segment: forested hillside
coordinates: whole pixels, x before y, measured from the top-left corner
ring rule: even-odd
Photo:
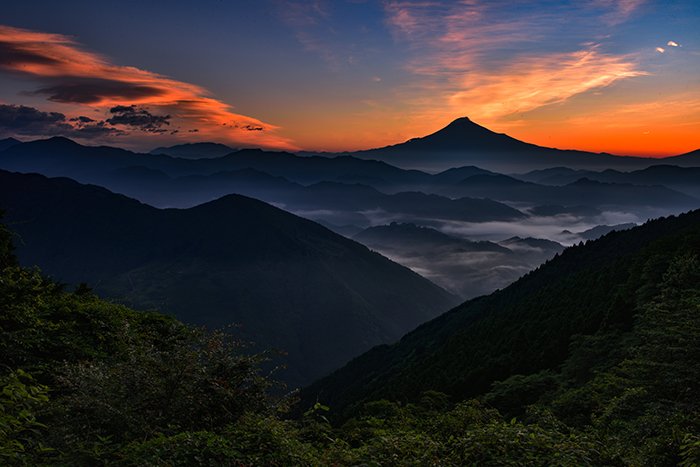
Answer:
[[[472,300],[421,326],[392,346],[379,346],[317,384],[310,390],[329,395],[327,400],[337,406],[345,406],[364,399],[383,397],[409,399],[428,389],[437,389],[463,399],[487,391],[492,383],[514,374],[529,374],[548,369],[555,369],[570,356],[571,339],[575,336],[593,334],[610,329],[628,331],[634,321],[637,307],[646,304],[657,292],[664,273],[675,256],[700,253],[700,210],[683,215],[652,221],[638,228],[609,234],[597,241],[572,247],[503,290]]]
[[[630,290],[620,290],[596,329],[581,328],[564,353],[563,364],[528,374],[514,372],[470,400],[432,390],[412,393],[410,386],[385,387],[404,394],[394,400],[374,400],[343,407],[315,404],[294,418],[289,411],[295,396],[270,397],[274,382],[258,368],[266,354],[250,355],[250,349],[220,333],[206,333],[159,314],[138,312],[99,300],[83,285],[72,292],[40,275],[40,271],[18,268],[8,231],[0,226],[0,390],[0,463],[7,465],[243,465],[676,465],[692,466],[700,462],[700,307],[697,212],[679,218],[653,222],[620,239],[618,233],[566,252],[564,258],[575,253],[583,271],[616,268],[593,263],[596,250],[629,245],[614,259]],[[545,335],[558,321],[555,298],[542,304],[539,325]],[[526,280],[557,266],[556,259]],[[512,350],[499,355],[504,362],[514,358]],[[627,291],[635,302],[624,303]],[[430,323],[406,339],[435,325]],[[596,304],[606,305],[599,295]]]

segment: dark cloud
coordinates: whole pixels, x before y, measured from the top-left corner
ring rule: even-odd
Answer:
[[[128,106],[119,105],[111,108],[110,113],[114,115],[105,121],[113,125],[124,125],[129,127],[136,128],[142,131],[153,133],[162,133],[168,131],[162,127],[165,125],[170,125],[170,115],[155,115],[151,113],[145,108],[134,105]]]
[[[135,100],[162,95],[164,91],[156,87],[126,82],[94,78],[96,79],[76,79],[66,82],[40,88],[30,93],[32,95],[46,95],[50,101],[65,103],[71,103],[90,104],[100,102],[106,99]]]
[[[235,125],[236,128],[245,129],[243,130],[250,131],[264,131],[264,127],[257,125],[245,124],[247,125]]]
[[[85,116],[78,116],[80,117],[71,118],[70,120],[71,122],[88,123],[95,122],[95,120],[89,117]]]
[[[265,128],[263,126],[250,124],[228,123],[222,123],[223,126],[227,126],[231,128],[242,129],[240,130],[251,131],[265,131]]]
[[[4,41],[0,41],[0,67],[15,68],[19,66],[30,64],[49,65],[58,63],[58,61],[35,51],[22,48],[20,45]]]
[[[7,129],[17,129],[26,128],[34,125],[41,126],[51,126],[61,124],[66,121],[66,116],[58,112],[43,112],[32,107],[12,105],[0,105],[0,128]]]
[[[57,112],[44,112],[32,107],[17,105],[10,105],[0,104],[0,133],[11,135],[51,136],[60,135],[69,137],[90,138],[96,138],[111,135],[121,134],[122,132],[109,126],[103,121],[97,122],[87,117],[77,117],[77,119],[68,119],[64,114]],[[77,122],[72,124],[69,122]]]

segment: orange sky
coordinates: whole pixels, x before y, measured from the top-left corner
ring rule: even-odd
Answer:
[[[650,0],[606,0],[511,2],[500,0],[346,2],[279,0],[273,10],[229,4],[209,5],[213,12],[202,19],[178,3],[156,24],[129,13],[129,7],[111,9],[108,15],[130,25],[129,35],[117,38],[109,28],[91,29],[86,19],[100,14],[100,8],[84,10],[86,21],[56,21],[53,29],[40,29],[6,25],[0,27],[0,132],[25,139],[60,134],[93,142],[143,149],[186,141],[217,141],[235,146],[336,151],[374,148],[432,133],[462,115],[486,127],[543,146],[630,155],[667,156],[700,149],[700,4],[689,1],[672,3]],[[185,19],[198,24],[198,36],[173,35],[167,24]],[[27,21],[32,0],[8,10],[17,25]],[[47,21],[60,13],[46,8]]]

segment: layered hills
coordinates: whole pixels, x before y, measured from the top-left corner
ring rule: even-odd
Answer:
[[[100,295],[145,309],[159,309],[190,323],[216,327],[237,323],[239,334],[266,348],[274,348],[286,352],[286,369],[280,376],[293,385],[310,382],[370,347],[395,340],[420,323],[440,314],[456,303],[455,297],[418,275],[355,242],[334,233],[321,226],[254,199],[232,195],[189,209],[157,209],[96,186],[82,185],[68,179],[51,179],[36,175],[22,175],[2,171],[0,175],[0,205],[6,212],[6,221],[17,234],[18,255],[24,265],[37,265],[57,280],[69,283],[87,282]]]

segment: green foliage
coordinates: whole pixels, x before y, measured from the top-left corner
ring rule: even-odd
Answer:
[[[248,414],[222,432],[201,431],[197,432],[184,432],[169,436],[158,436],[147,441],[133,443],[125,448],[119,454],[121,465],[145,466],[189,466],[193,465],[212,466],[229,465],[252,466],[258,465],[273,466],[312,465],[317,463],[316,453],[313,448],[298,439],[298,432],[291,422],[282,421],[270,416]]]
[[[45,426],[37,420],[37,411],[47,404],[49,400],[47,387],[36,383],[30,374],[18,369],[0,378],[0,462],[7,463],[21,463],[26,456],[36,451],[44,450],[40,442],[40,437]]]
[[[694,435],[686,435],[683,441],[681,452],[682,461],[678,464],[682,467],[696,467],[700,465],[700,436]]]
[[[543,369],[531,364],[529,372],[511,372],[472,399],[439,391],[444,374],[428,389],[411,398],[372,398],[343,409],[342,417],[334,416],[334,409],[316,400],[298,419],[289,416],[290,398],[272,396],[276,385],[259,370],[267,355],[251,354],[246,346],[226,334],[191,328],[158,313],[141,313],[100,300],[84,286],[70,293],[37,272],[10,264],[0,272],[0,394],[0,463],[11,465],[237,466],[338,465],[396,466],[527,465],[668,465],[697,466],[700,461],[700,265],[696,234],[688,232],[650,245],[622,263],[626,272],[608,270],[602,277],[625,276],[623,281],[586,305],[600,307],[589,315],[598,317],[597,325],[571,334],[560,364]],[[509,353],[484,361],[477,371],[494,378],[516,357]],[[545,336],[561,330],[561,321],[552,317],[539,323]],[[512,334],[512,348],[527,352],[527,332]],[[411,349],[414,362],[441,348],[427,345]],[[431,357],[437,371],[448,371],[446,363]],[[458,337],[442,335],[457,350]],[[601,285],[589,275],[578,275],[587,283]],[[490,371],[488,365],[499,366],[500,371]],[[416,386],[430,386],[429,378]],[[389,390],[417,390],[398,387]]]
[[[65,365],[58,370],[56,387],[64,394],[55,404],[53,416],[57,427],[52,433],[59,443],[65,440],[82,445],[99,438],[119,440],[147,439],[157,435],[173,435],[180,432],[199,430],[219,430],[235,422],[246,412],[265,413],[274,410],[266,392],[270,383],[257,372],[260,357],[239,355],[222,333],[205,334],[195,329],[160,338],[157,346],[136,339],[125,330],[123,340],[129,346],[126,354],[99,360]],[[82,426],[79,432],[74,432],[75,425]]]

